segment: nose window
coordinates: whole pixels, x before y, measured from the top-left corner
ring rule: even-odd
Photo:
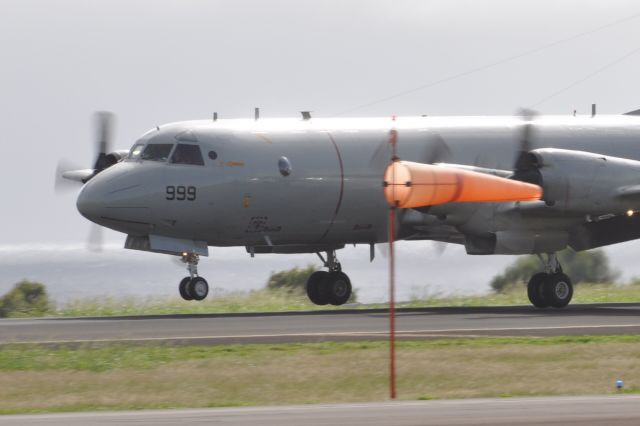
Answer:
[[[129,159],[138,159],[144,147],[144,144],[135,144],[131,149],[128,156]]]
[[[171,158],[171,163],[176,164],[200,165],[204,165],[204,163],[200,148],[198,145],[188,144],[183,144],[179,143],[176,148]]]
[[[173,144],[148,144],[142,153],[141,158],[142,160],[161,161],[165,161],[167,160],[173,146]]]

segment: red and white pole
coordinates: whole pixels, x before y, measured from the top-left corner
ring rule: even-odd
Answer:
[[[396,399],[396,365],[395,342],[395,259],[394,250],[395,228],[395,207],[391,206],[389,212],[389,321],[390,353],[389,371],[390,377],[390,399]]]
[[[396,221],[395,219],[396,205],[391,205],[389,212],[389,234],[388,238],[389,244],[389,325],[390,353],[389,366],[390,388],[390,398],[395,400],[397,395],[396,386],[396,364],[395,341],[395,262],[394,243],[396,235],[395,227]],[[389,135],[389,143],[391,144],[392,154],[391,162],[394,162],[398,160],[396,153],[396,147],[398,135],[396,128],[391,128]],[[395,121],[395,115],[392,120]]]

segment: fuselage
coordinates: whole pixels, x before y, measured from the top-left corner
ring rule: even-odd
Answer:
[[[136,142],[128,158],[98,174],[85,185],[78,199],[78,208],[89,220],[130,235],[154,235],[203,241],[212,246],[271,246],[338,245],[354,243],[374,243],[387,241],[387,206],[382,189],[382,175],[393,154],[388,142],[390,128],[398,131],[397,155],[404,160],[427,163],[450,163],[511,171],[517,151],[521,119],[517,117],[402,117],[395,120],[387,118],[216,120],[173,123],[149,131]],[[535,119],[532,138],[533,148],[562,148],[640,160],[640,116],[544,116]],[[171,161],[179,145],[197,146],[202,162],[183,163]],[[170,150],[152,159],[144,159],[139,155],[154,144],[167,145]],[[486,224],[488,233],[498,225],[491,221]]]

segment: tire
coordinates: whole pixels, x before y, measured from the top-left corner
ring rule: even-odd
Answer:
[[[533,275],[529,281],[527,287],[528,298],[533,306],[537,308],[547,308],[549,305],[544,296],[544,286],[545,282],[549,279],[549,274],[542,272]]]
[[[326,290],[327,286],[323,284],[328,280],[329,273],[325,271],[316,271],[310,275],[307,281],[306,288],[307,295],[311,302],[317,305],[327,305],[329,302],[329,298]]]
[[[336,306],[342,305],[348,301],[352,293],[352,288],[350,280],[346,274],[342,272],[331,272],[324,284],[327,288],[327,292],[329,297],[329,303]]]
[[[207,282],[204,278],[200,277],[194,277],[186,287],[187,292],[189,296],[190,296],[195,300],[200,301],[206,298],[209,291],[209,287]]]
[[[190,277],[186,277],[181,280],[181,281],[179,285],[179,293],[182,298],[187,301],[193,300],[193,297],[189,296],[191,295],[187,293],[187,289],[189,282],[190,284],[191,279]]]
[[[544,284],[543,293],[544,300],[551,306],[555,308],[564,308],[570,303],[573,293],[573,286],[569,277],[563,273],[556,273],[551,275]]]

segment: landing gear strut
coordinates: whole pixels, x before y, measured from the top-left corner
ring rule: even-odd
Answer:
[[[348,301],[352,293],[351,283],[349,277],[341,271],[341,266],[337,259],[335,250],[326,251],[326,259],[319,253],[317,253],[328,271],[315,271],[308,279],[306,288],[307,294],[312,303],[319,305],[325,305],[329,304],[336,305],[342,305]]]
[[[545,308],[549,307],[562,308],[568,305],[571,300],[573,293],[573,286],[569,277],[563,273],[555,252],[547,255],[546,261],[538,254],[545,267],[545,272],[538,273],[532,276],[528,284],[528,298],[533,305],[538,308]]]
[[[185,300],[194,300],[201,301],[207,297],[209,290],[208,282],[203,278],[198,276],[197,265],[199,261],[199,257],[197,254],[189,253],[183,253],[181,260],[187,264],[187,269],[189,272],[189,276],[182,279],[179,285],[179,292],[181,297]]]

